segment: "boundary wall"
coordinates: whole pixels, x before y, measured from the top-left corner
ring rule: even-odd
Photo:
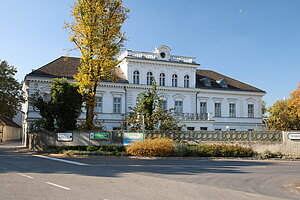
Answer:
[[[144,131],[145,138],[160,138],[158,137],[168,138],[191,144],[217,144],[238,145],[252,148],[255,152],[261,153],[267,150],[274,153],[279,152],[285,155],[300,156],[300,131]],[[50,146],[89,146],[106,145],[110,144],[115,145],[123,145],[123,133],[129,131],[109,131],[109,138],[105,140],[90,139],[90,132],[84,131],[71,131],[73,134],[72,141],[64,142],[57,140],[57,133],[51,132],[29,133],[28,142],[29,148],[37,150],[46,149]],[[299,137],[294,137],[290,140],[292,134]]]

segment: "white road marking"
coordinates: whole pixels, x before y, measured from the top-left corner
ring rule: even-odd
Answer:
[[[20,173],[17,173],[17,174],[22,176],[25,177],[32,179],[35,177],[31,177],[31,176]]]
[[[49,182],[46,182],[47,184],[55,186],[66,190],[71,190],[71,189],[60,185]]]
[[[67,163],[72,164],[83,166],[88,166],[89,164],[82,163],[78,162],[72,161],[61,159],[49,157],[40,155],[32,155],[36,157],[43,158],[53,160]]]

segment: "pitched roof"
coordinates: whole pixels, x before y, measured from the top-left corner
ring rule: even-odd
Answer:
[[[196,87],[199,88],[206,89],[229,90],[259,92],[266,93],[260,89],[247,84],[229,77],[213,71],[209,70],[202,70],[196,69]],[[26,76],[46,77],[51,78],[58,78],[62,77],[69,78],[73,78],[73,75],[77,74],[80,63],[80,58],[72,57],[68,57],[62,56],[57,59],[49,63],[38,69],[33,71]],[[115,73],[117,78],[116,82],[121,83],[128,83],[128,81],[120,68],[116,66]],[[209,78],[211,81],[211,86],[206,86],[199,80],[204,78]],[[216,80],[227,79],[228,87],[222,87]],[[107,81],[106,79],[101,81]]]
[[[242,82],[229,77],[221,74],[214,71],[208,70],[201,70],[197,69],[196,74],[196,87],[199,88],[211,89],[228,90],[241,90],[246,91],[261,92],[265,93],[265,91]],[[211,82],[211,86],[206,86],[199,80],[203,78],[210,78]],[[217,80],[221,80],[222,79],[226,79],[228,84],[228,86],[226,87],[222,87],[218,82],[217,84]]]
[[[78,73],[78,69],[80,65],[80,58],[72,57],[68,57],[62,56],[57,59],[43,66],[38,69],[33,71],[26,76],[30,76],[46,77],[53,78],[59,78],[63,77],[68,78],[73,78],[73,74],[74,75]],[[119,67],[115,67],[115,71],[117,82],[127,83],[128,82],[125,76],[122,71]],[[103,80],[101,81],[105,81],[107,80]]]
[[[0,115],[0,123],[2,123],[4,125],[18,128],[22,128],[21,127],[10,119],[4,116]]]

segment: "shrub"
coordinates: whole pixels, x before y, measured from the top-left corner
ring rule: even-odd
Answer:
[[[188,144],[179,142],[178,143],[174,143],[174,155],[179,156],[189,156],[191,152],[191,151]]]
[[[280,152],[277,152],[273,153],[268,150],[265,151],[256,155],[257,158],[265,158],[263,159],[270,158],[282,158],[283,156],[284,155]]]
[[[201,144],[203,145],[196,145],[190,146],[190,151],[192,156],[207,157],[250,157],[254,155],[256,153],[250,148],[242,147],[238,145],[215,145],[217,144],[209,145],[205,145]]]
[[[143,141],[137,143],[133,145],[126,148],[126,153],[127,153],[134,156],[159,156],[163,157],[168,156],[172,156],[174,155],[174,151],[173,140],[171,139],[161,138],[158,138],[154,139],[147,139]]]
[[[88,151],[97,151],[99,148],[100,147],[94,146],[89,146],[85,149]]]

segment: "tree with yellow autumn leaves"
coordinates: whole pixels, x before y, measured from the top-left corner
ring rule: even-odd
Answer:
[[[298,88],[290,94],[290,98],[285,100],[277,101],[268,110],[270,114],[267,120],[267,128],[271,130],[300,130],[300,84],[298,84]]]
[[[81,53],[81,65],[77,73],[74,77],[79,84],[79,91],[82,95],[86,108],[86,120],[83,128],[90,129],[96,128],[94,126],[95,113],[94,111],[96,100],[96,90],[101,80],[115,80],[115,75],[114,71],[118,63],[116,56],[119,54],[123,47],[123,44],[126,39],[124,33],[122,33],[121,28],[124,22],[127,18],[128,9],[124,7],[121,0],[77,0],[72,8],[72,16],[74,21],[70,23],[66,23],[66,29],[71,33],[70,41],[74,43],[76,47]]]

